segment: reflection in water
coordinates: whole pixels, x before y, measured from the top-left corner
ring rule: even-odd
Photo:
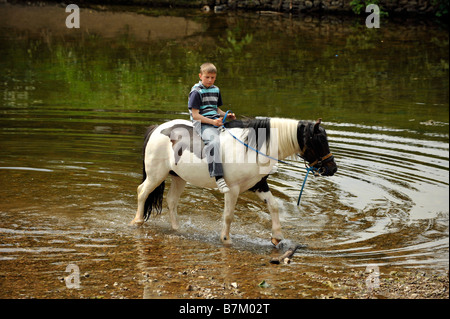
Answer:
[[[81,284],[86,297],[98,295],[109,297],[131,296],[156,298],[217,297],[256,298],[267,295],[294,298],[323,293],[323,287],[311,287],[311,277],[301,277],[315,267],[364,267],[368,264],[417,268],[448,269],[449,158],[448,109],[448,34],[432,25],[405,25],[393,22],[385,26],[382,33],[371,33],[346,20],[289,19],[257,16],[206,15],[186,10],[186,17],[180,17],[190,31],[174,36],[148,39],[121,32],[128,20],[117,26],[118,35],[93,34],[52,36],[16,28],[8,19],[0,20],[0,123],[0,271],[13,279],[2,281],[2,296],[17,297],[73,296],[59,280],[69,262],[77,264],[84,275]],[[218,84],[224,93],[225,105],[240,116],[275,116],[309,120],[322,117],[340,171],[334,177],[309,178],[299,208],[295,205],[305,171],[281,164],[269,182],[280,206],[282,226],[288,243],[304,243],[307,247],[298,251],[289,269],[266,266],[270,256],[278,253],[270,244],[270,218],[263,203],[253,193],[245,193],[238,201],[232,229],[233,247],[223,247],[218,241],[224,200],[220,193],[188,185],[179,203],[181,232],[171,232],[165,209],[161,217],[152,217],[141,230],[126,227],[136,208],[136,188],[140,181],[142,137],[147,126],[178,118],[187,119],[186,100],[189,89],[196,80],[198,64],[212,59],[219,65]],[[145,15],[122,13],[137,20],[153,20]],[[270,285],[266,290],[257,285],[264,280]],[[102,18],[106,19],[116,14],[103,11]],[[178,19],[158,17],[168,23]],[[10,269],[21,269],[20,274],[13,275]],[[30,277],[35,285],[28,289]]]

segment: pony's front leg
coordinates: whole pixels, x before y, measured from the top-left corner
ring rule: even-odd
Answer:
[[[231,244],[232,242],[230,235],[230,229],[231,223],[233,219],[235,206],[239,193],[239,189],[236,187],[230,187],[230,191],[224,194],[224,209],[223,222],[223,226],[220,237],[222,242],[225,244]]]
[[[276,246],[284,239],[281,229],[281,224],[279,218],[278,204],[269,189],[268,191],[257,191],[256,193],[265,203],[266,201],[272,220],[272,235],[271,242]]]
[[[177,218],[177,209],[178,201],[185,187],[186,183],[184,180],[177,176],[172,176],[172,181],[167,197],[167,201],[169,212],[169,216],[171,223],[172,229],[177,230],[179,229],[179,226]]]

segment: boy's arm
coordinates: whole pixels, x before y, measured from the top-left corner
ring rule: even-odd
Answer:
[[[201,123],[208,124],[216,126],[221,126],[222,124],[222,117],[214,120],[203,116],[199,114],[199,109],[192,108],[191,110],[192,112],[192,116],[193,120],[200,121]]]

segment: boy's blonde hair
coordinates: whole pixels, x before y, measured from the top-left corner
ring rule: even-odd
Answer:
[[[208,73],[217,73],[217,70],[213,63],[205,63],[200,66],[200,72],[201,74]]]

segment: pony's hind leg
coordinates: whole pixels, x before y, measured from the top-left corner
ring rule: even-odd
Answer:
[[[146,206],[146,201],[148,205],[152,205],[160,199],[155,197],[159,197],[162,199],[164,188],[163,182],[165,178],[159,179],[151,179],[147,176],[143,183],[140,184],[137,189],[137,197],[138,205],[136,214],[134,218],[129,225],[136,225],[138,226],[143,224],[145,220],[144,218]],[[149,195],[156,198],[151,199],[151,203],[148,203]],[[157,193],[159,194],[154,194],[154,192]],[[155,191],[158,190],[158,192]]]
[[[136,225],[138,226],[143,224],[144,222],[144,212],[145,202],[150,193],[156,188],[156,184],[153,188],[150,184],[150,180],[146,179],[138,186],[137,191],[137,198],[138,206],[136,214],[134,218],[131,222],[130,225]]]
[[[170,188],[167,197],[167,201],[169,212],[169,216],[172,228],[172,229],[177,230],[179,229],[179,226],[177,218],[177,209],[178,201],[185,187],[186,183],[183,179],[177,176],[172,176],[172,180]]]

